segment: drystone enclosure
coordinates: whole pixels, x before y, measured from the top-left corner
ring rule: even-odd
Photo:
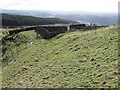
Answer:
[[[8,32],[7,30],[7,34],[12,35],[12,34],[16,34],[20,32],[27,31],[35,30],[36,34],[36,38],[41,38],[48,39],[57,35],[61,33],[70,32],[78,30],[87,30],[94,29],[102,27],[107,27],[105,26],[86,26],[86,24],[82,24],[68,25],[70,24],[66,25],[67,24],[63,25],[65,24],[61,24],[59,25],[46,25],[32,26],[28,26],[17,28],[10,29]]]

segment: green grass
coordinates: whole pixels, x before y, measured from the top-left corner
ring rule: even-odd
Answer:
[[[19,54],[15,54],[16,43],[11,41],[6,41],[5,47],[6,45],[7,50],[3,57],[4,59],[2,60],[6,60],[6,58],[9,54],[9,56],[8,60],[12,60],[12,55],[10,54],[9,47],[13,51],[15,59],[15,61],[8,65],[5,64],[3,68],[3,87],[14,88],[68,88],[102,88],[106,87],[117,88],[118,86],[118,31],[120,28],[120,26],[113,26],[105,28],[104,28],[97,30],[85,31],[73,32],[61,34],[49,40],[41,39],[34,39],[35,35],[34,31],[24,32],[20,33],[18,37],[18,39],[21,35],[22,41],[17,40],[21,43],[20,44],[17,48],[19,49]],[[27,48],[23,49],[26,42],[30,40],[34,43],[33,44],[29,44],[28,43]],[[26,37],[25,42],[21,42],[23,41],[23,36]],[[10,46],[8,46],[7,48],[8,42]],[[13,46],[15,47],[10,47]]]

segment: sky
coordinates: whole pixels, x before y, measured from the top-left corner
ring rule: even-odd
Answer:
[[[118,12],[118,3],[120,0],[0,0],[0,9],[7,9],[22,10],[42,10],[57,11],[82,11],[97,12]]]

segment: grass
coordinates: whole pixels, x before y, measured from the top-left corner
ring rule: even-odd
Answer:
[[[2,87],[15,88],[106,88],[108,87],[113,88],[117,88],[118,86],[118,31],[120,28],[120,26],[110,26],[112,27],[102,28],[97,30],[85,31],[73,32],[61,34],[49,40],[41,39],[34,39],[35,35],[34,31],[25,32],[19,33],[19,35],[17,41],[21,43],[20,44],[17,48],[19,49],[19,54],[16,54],[16,44],[15,42],[7,40],[4,46],[2,47],[6,46],[7,50],[3,57],[3,60],[6,60],[7,55],[8,56],[7,60],[13,60],[12,55],[9,50],[11,48],[15,57],[13,62],[12,63],[8,65],[3,63],[4,67],[3,68],[3,82]],[[27,41],[33,42],[27,44],[27,48],[24,48]],[[8,44],[9,42],[9,46],[7,46]]]

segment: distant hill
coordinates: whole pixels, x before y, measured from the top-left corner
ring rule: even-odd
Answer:
[[[113,25],[118,25],[118,14],[116,13],[109,13],[97,12],[93,12],[77,11],[66,12],[60,11],[50,11],[34,10],[8,10],[4,9],[3,11],[2,9],[2,13],[5,13],[15,15],[24,15],[28,16],[43,17],[48,17],[46,18],[51,17],[64,19],[78,21],[81,23],[88,23],[92,22],[90,23],[95,23],[101,25],[110,25],[108,26]]]
[[[72,23],[76,23],[76,21],[68,20],[61,19],[57,18],[44,18],[38,17],[28,16],[18,15],[14,15],[6,14],[2,13],[2,25],[5,26],[26,26],[35,25],[39,25],[54,24],[61,23],[65,24]]]
[[[86,14],[85,15],[73,14],[69,14],[67,15],[58,15],[57,17],[59,18],[71,20],[79,21],[81,23],[94,23],[100,25],[110,25],[108,26],[114,25],[118,25],[118,17],[114,15],[110,14],[112,15],[98,15],[100,14],[94,15],[96,14],[92,15]]]

